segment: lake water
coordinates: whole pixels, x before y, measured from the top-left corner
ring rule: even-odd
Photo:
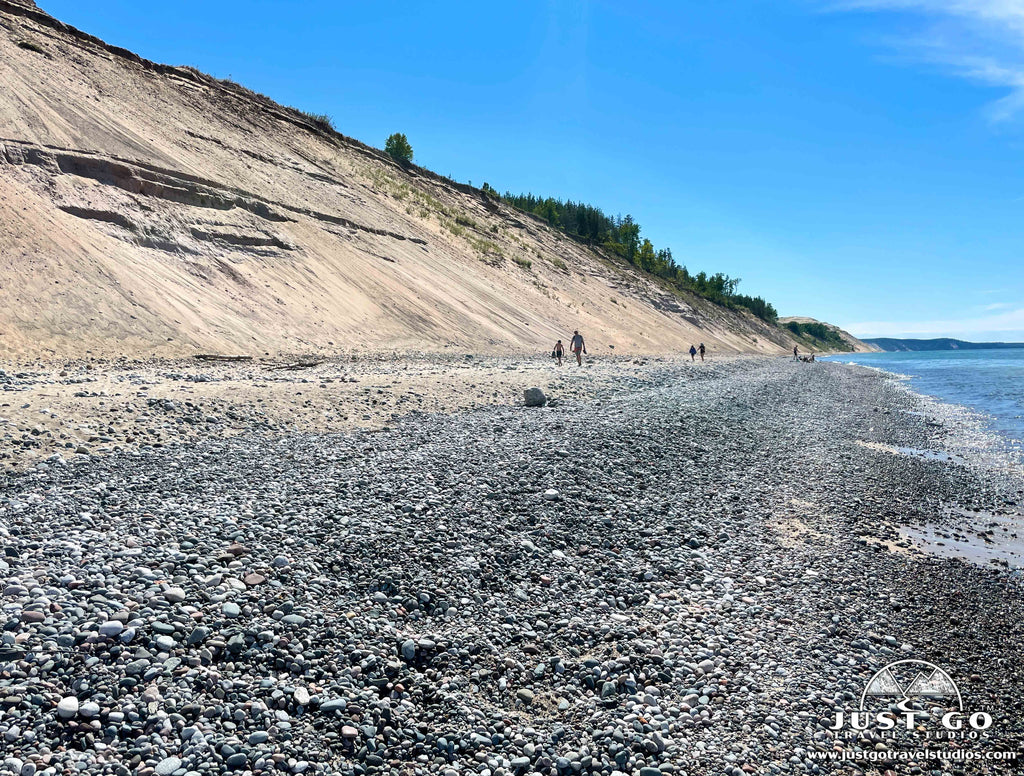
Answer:
[[[907,376],[911,387],[917,392],[934,397],[942,401],[969,407],[988,416],[991,427],[1011,440],[1024,444],[1024,349],[996,350],[942,351],[847,354],[832,356],[831,360],[862,364]]]

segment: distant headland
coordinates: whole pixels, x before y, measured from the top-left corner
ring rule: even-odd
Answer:
[[[883,338],[869,338],[861,340],[868,344],[876,346],[885,352],[914,351],[962,350],[997,349],[1013,349],[1024,348],[1024,342],[972,342],[950,338],[919,339]]]

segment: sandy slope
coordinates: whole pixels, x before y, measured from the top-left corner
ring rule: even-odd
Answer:
[[[702,340],[715,350],[776,352],[791,347],[787,336],[748,315],[727,311],[698,299],[679,299],[620,261],[595,253],[479,192],[414,168],[404,171],[379,152],[341,136],[324,134],[296,113],[240,88],[187,69],[154,65],[56,22],[29,4],[0,0],[0,240],[0,356],[14,358],[137,355],[179,356],[202,352],[269,353],[393,348],[439,350],[449,346],[489,351],[545,349],[579,327],[593,352],[643,352],[684,349]]]

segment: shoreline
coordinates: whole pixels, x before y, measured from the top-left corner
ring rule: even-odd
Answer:
[[[919,392],[912,385],[910,376],[876,366],[841,361],[843,366],[868,370],[882,375],[919,405],[918,409],[908,410],[947,432],[942,444],[929,448],[876,446],[878,450],[889,454],[923,458],[984,471],[991,471],[1020,478],[1024,476],[1024,456],[1017,442],[997,429],[995,418],[982,410]],[[975,513],[963,510],[953,510],[921,525],[903,526],[898,547],[925,552],[940,557],[957,558],[981,565],[994,563],[1017,571],[1024,582],[1024,504],[1010,509]]]
[[[146,776],[178,767],[277,771],[276,755],[316,774],[491,771],[495,775],[573,773],[640,776],[821,770],[852,775],[867,768],[814,759],[834,751],[894,751],[914,744],[914,736],[891,741],[872,728],[840,741],[828,729],[834,713],[859,697],[870,677],[891,662],[916,658],[944,667],[958,684],[966,709],[991,713],[993,726],[971,751],[1019,751],[1024,739],[1024,592],[1007,571],[884,548],[899,541],[899,526],[952,505],[975,511],[1022,499],[1020,477],[885,452],[858,443],[927,449],[956,429],[930,425],[915,398],[885,378],[839,364],[737,359],[700,371],[675,363],[648,363],[634,385],[613,374],[599,393],[536,409],[504,404],[446,414],[407,415],[386,431],[284,434],[270,441],[242,436],[139,453],[130,450],[68,466],[44,462],[9,480],[0,500],[0,524],[14,556],[1,561],[8,627],[0,664],[0,730],[39,730],[36,744],[18,738],[16,757],[60,769],[74,756],[129,767]],[[57,704],[72,695],[80,712],[62,721]],[[103,748],[82,744],[94,718]],[[1003,765],[978,763],[973,773],[1007,773]],[[960,743],[930,740],[925,746],[942,751]],[[93,678],[87,688],[74,683],[86,670]],[[148,748],[132,752],[144,730]]]
[[[977,414],[986,420],[991,429],[1012,448],[1017,448],[1012,452],[1024,458],[1024,426],[1009,421],[1021,419],[1019,415],[1013,416],[1005,412],[993,412],[983,400],[970,401],[972,397],[959,395],[947,386],[930,384],[928,370],[912,375],[903,373],[899,368],[907,366],[907,362],[900,360],[885,361],[886,357],[902,357],[922,359],[927,363],[929,355],[967,356],[980,353],[1012,353],[1016,350],[971,350],[962,351],[936,351],[842,354],[835,354],[825,357],[825,360],[882,372],[905,382],[916,392],[930,399],[955,406]],[[885,366],[864,362],[858,359],[866,355],[881,356]],[[844,356],[856,360],[841,360]],[[942,359],[933,363],[942,364]]]

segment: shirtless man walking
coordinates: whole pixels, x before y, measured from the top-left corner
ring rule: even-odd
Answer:
[[[575,354],[579,366],[582,365],[581,353],[586,354],[584,339],[576,329],[570,343],[570,351]]]

